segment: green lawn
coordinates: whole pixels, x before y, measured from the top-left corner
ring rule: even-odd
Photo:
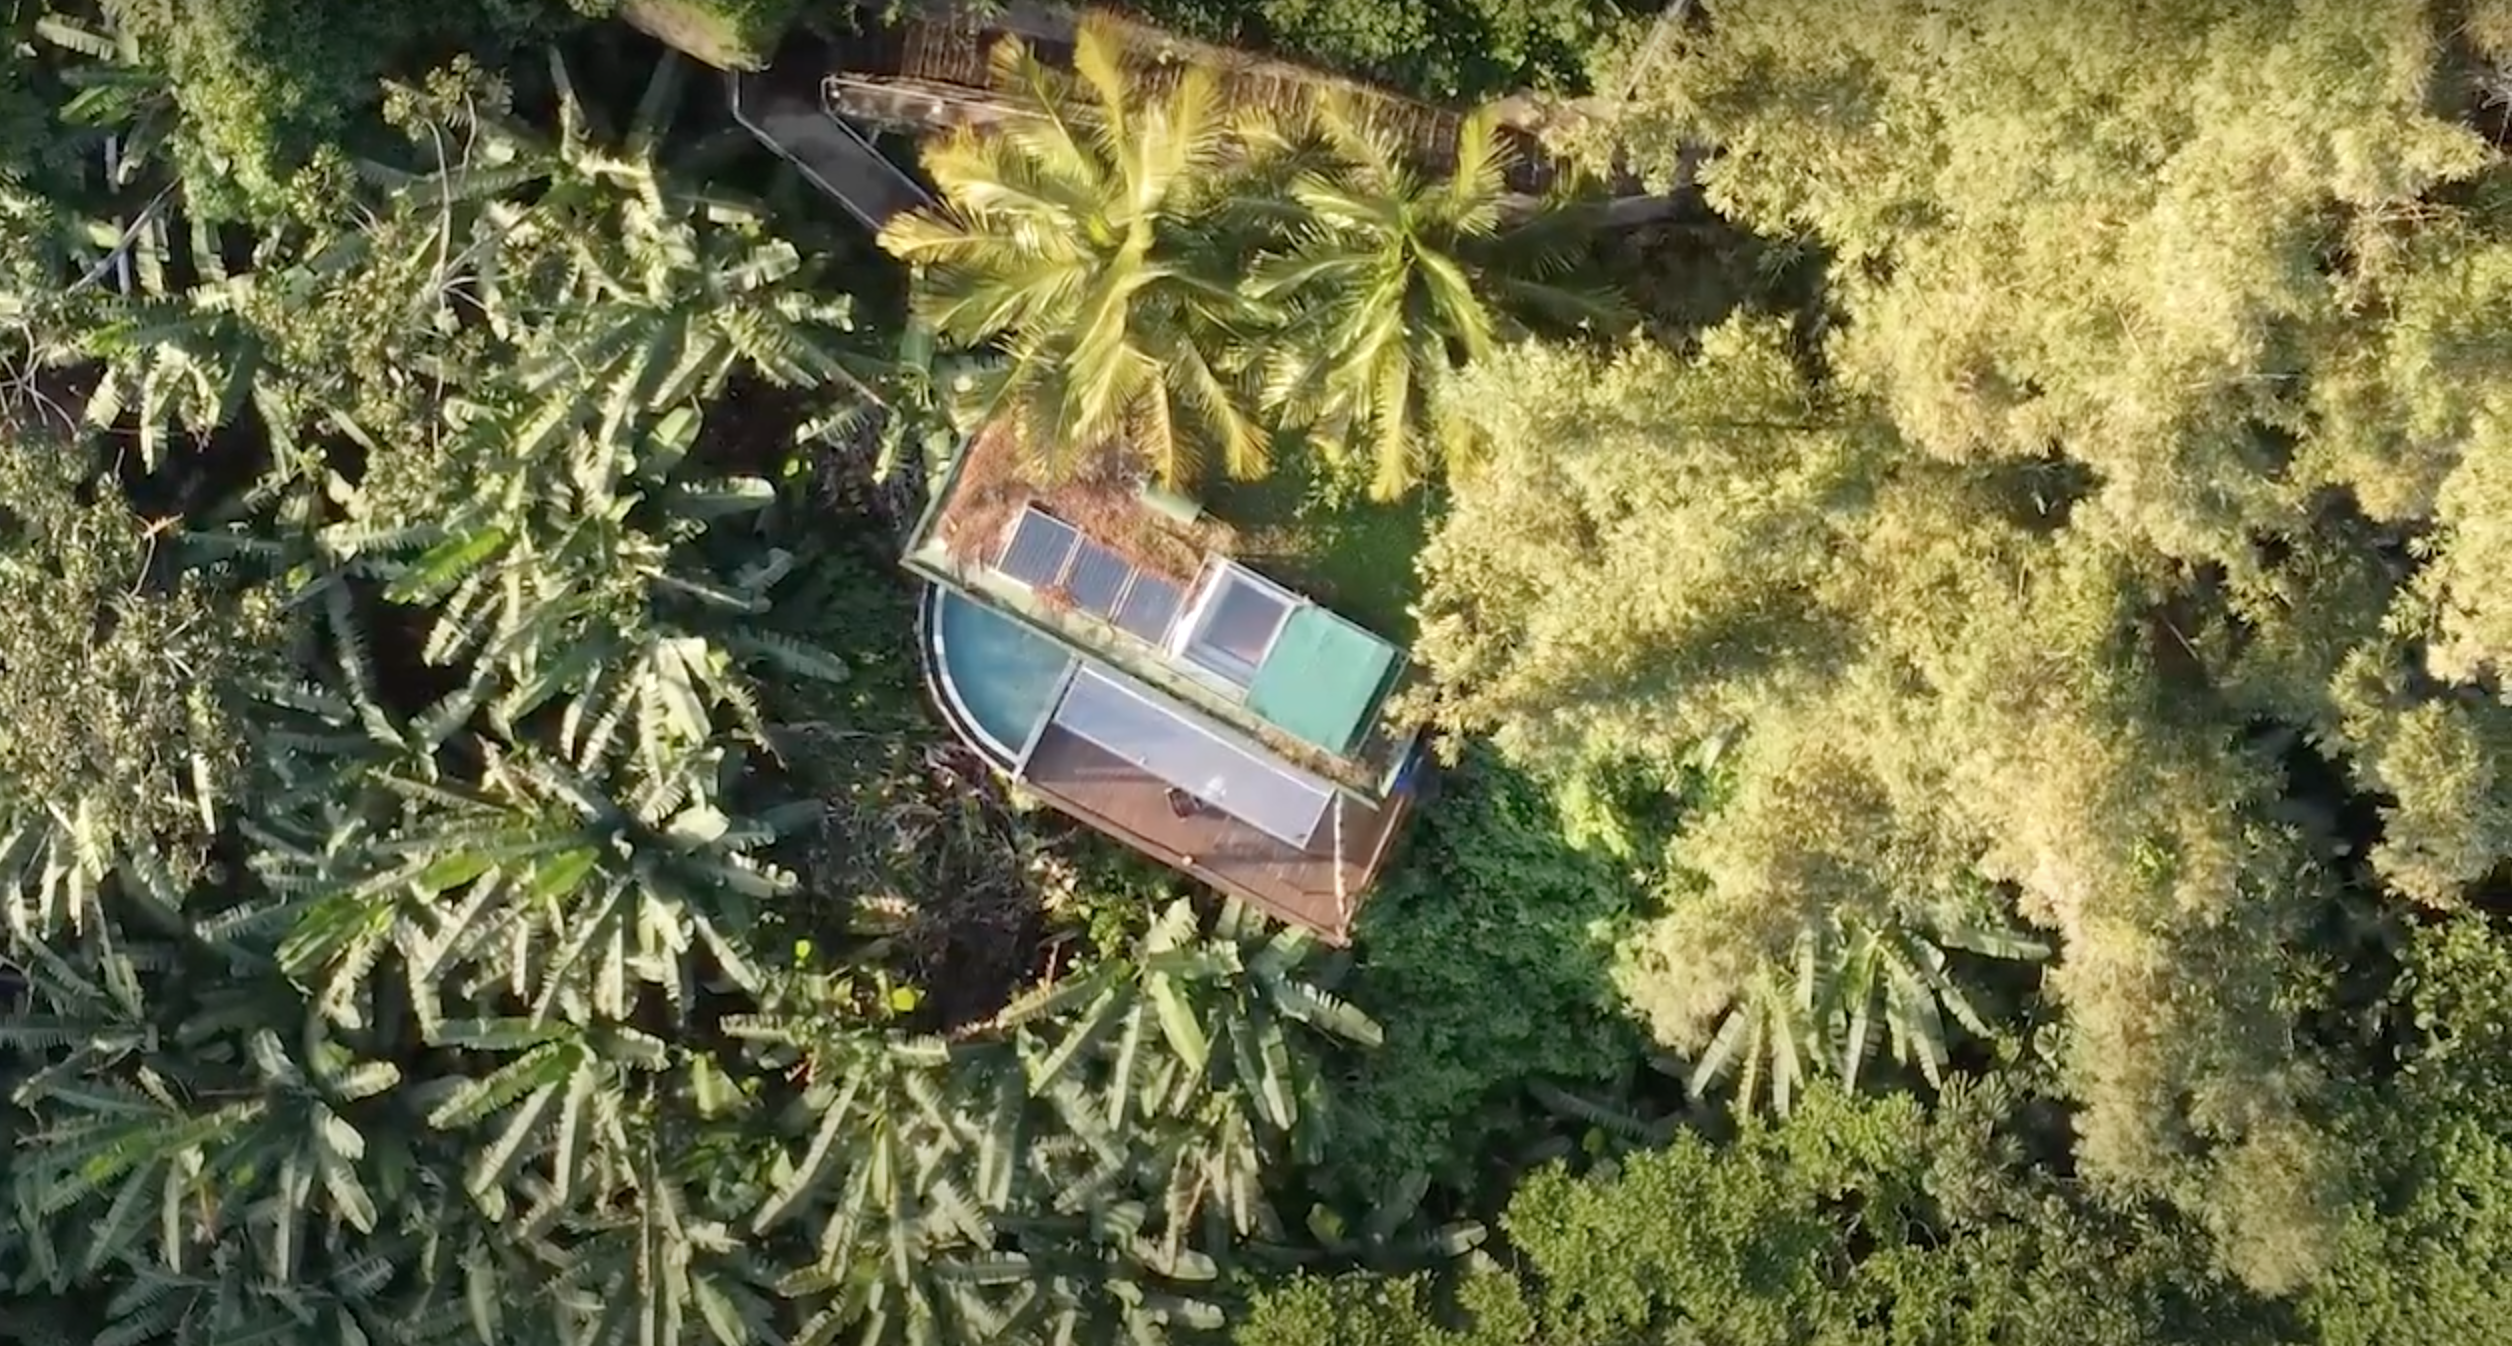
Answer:
[[[1434,492],[1426,489],[1394,504],[1381,504],[1325,484],[1303,462],[1291,461],[1264,481],[1217,484],[1205,493],[1211,513],[1240,531],[1238,558],[1310,595],[1378,634],[1409,648],[1416,630],[1411,608],[1420,588],[1414,563],[1436,511]]]

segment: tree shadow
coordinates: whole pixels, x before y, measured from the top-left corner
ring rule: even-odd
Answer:
[[[1400,645],[1410,645],[1416,627],[1412,608],[1421,588],[1415,559],[1428,537],[1436,500],[1429,485],[1395,502],[1374,501],[1301,446],[1286,439],[1276,447],[1276,471],[1259,481],[1215,483],[1207,492],[1210,512],[1237,532],[1234,556]]]
[[[1426,1172],[1469,1208],[1497,1204],[1515,1173],[1564,1123],[1529,1090],[1538,1082],[1619,1105],[1650,1079],[1651,1042],[1625,1011],[1610,972],[1614,940],[1648,897],[1640,869],[1568,839],[1557,799],[1545,785],[1486,750],[1474,750],[1442,780],[1440,796],[1421,811],[1404,855],[1359,917],[1355,938],[1359,969],[1348,992],[1385,1029],[1385,1045],[1351,1060],[1338,1093],[1338,1144],[1321,1186],[1367,1197],[1416,1170]]]

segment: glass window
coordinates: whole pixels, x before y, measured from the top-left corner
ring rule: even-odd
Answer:
[[[1227,564],[1213,572],[1208,595],[1182,652],[1189,661],[1243,688],[1254,678],[1294,606],[1288,595],[1251,573]]]

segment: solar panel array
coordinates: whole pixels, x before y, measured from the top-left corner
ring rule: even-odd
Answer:
[[[1183,587],[1165,578],[1143,572],[1112,549],[1081,536],[1077,529],[1031,506],[1015,520],[995,565],[1005,576],[1038,589],[1058,589],[1074,607],[1153,645],[1164,641],[1184,601]]]
[[[1084,541],[1079,545],[1065,578],[1065,589],[1075,606],[1103,620],[1112,617],[1129,584],[1135,579],[1135,568],[1117,553],[1094,542]]]

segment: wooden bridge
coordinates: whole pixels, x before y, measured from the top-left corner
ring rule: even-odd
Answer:
[[[1006,38],[1019,38],[1048,66],[1069,70],[1078,21],[1073,10],[1021,0],[1008,5],[964,8],[947,0],[937,0],[920,12],[883,25],[866,14],[864,31],[835,38],[836,65],[823,82],[830,110],[868,125],[925,130],[986,123],[1019,113],[1019,105],[992,86],[989,76],[990,54]],[[1336,91],[1356,100],[1408,136],[1425,166],[1443,170],[1455,162],[1460,113],[1307,67],[1235,49],[1190,41],[1140,23],[1115,18],[1129,64],[1154,86],[1183,64],[1217,71],[1225,101],[1238,106],[1286,106],[1320,92]],[[1512,191],[1532,195],[1548,190],[1564,169],[1526,126],[1504,124],[1501,133],[1514,161],[1508,176]]]
[[[965,6],[957,0],[927,0],[923,10],[892,20],[866,0],[854,30],[823,37],[795,34],[770,69],[732,75],[734,108],[741,121],[871,228],[931,200],[921,184],[877,149],[865,131],[894,130],[924,135],[1023,115],[1024,105],[991,83],[991,52],[1006,39],[1018,38],[1049,66],[1069,70],[1079,20],[1076,11],[1032,0]],[[1437,171],[1454,166],[1463,113],[1304,66],[1237,49],[1186,40],[1151,26],[1111,16],[1133,70],[1156,86],[1190,63],[1218,73],[1224,98],[1234,105],[1283,107],[1322,93],[1336,93],[1360,103],[1409,138],[1419,164]],[[1571,171],[1538,137],[1544,125],[1598,114],[1586,101],[1557,102],[1521,96],[1494,105],[1511,162],[1505,174],[1512,208],[1526,209]],[[1610,226],[1641,223],[1673,214],[1675,197],[1620,195],[1605,218]],[[1606,185],[1618,192],[1635,193],[1638,183],[1618,179]]]

